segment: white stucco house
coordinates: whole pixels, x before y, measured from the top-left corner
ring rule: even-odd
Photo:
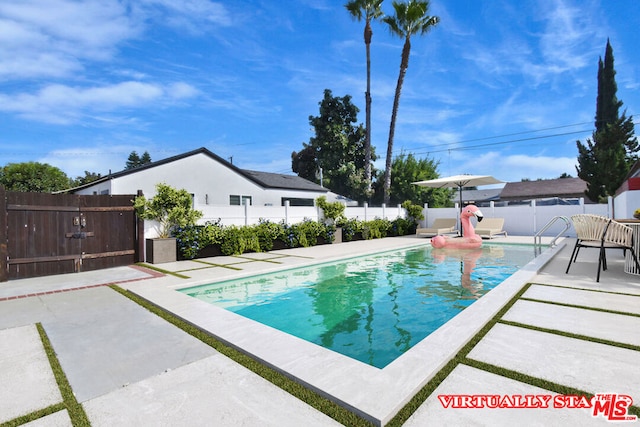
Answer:
[[[640,161],[637,161],[632,167],[625,180],[615,194],[613,202],[614,218],[619,219],[625,219],[632,218],[636,209],[640,209]]]
[[[178,189],[184,189],[193,195],[194,205],[207,205],[228,206],[248,204],[254,206],[284,206],[287,200],[290,206],[314,206],[314,199],[324,195],[330,201],[346,199],[319,185],[297,176],[246,170],[241,169],[205,148],[200,148],[195,150],[141,166],[137,168],[110,174],[88,184],[71,189],[67,192],[84,195],[101,194],[135,194],[140,189],[148,199],[154,196],[156,183],[164,183]]]

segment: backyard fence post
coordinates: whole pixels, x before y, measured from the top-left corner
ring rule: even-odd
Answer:
[[[428,227],[428,217],[429,212],[428,203],[424,203],[423,212],[423,217],[424,223],[423,227],[426,228]]]
[[[536,201],[534,198],[531,202],[532,211],[533,215],[532,223],[533,227],[532,234],[534,235],[536,234],[537,226],[537,218]]]
[[[135,216],[136,220],[136,228],[137,232],[136,237],[137,240],[136,245],[136,258],[135,256],[137,262],[142,262],[146,260],[146,256],[145,251],[146,251],[145,236],[145,221],[136,214]],[[137,196],[142,196],[144,195],[142,190],[137,190]]]
[[[7,210],[6,189],[0,184],[0,282],[4,282],[8,280],[8,253]]]
[[[382,218],[385,219],[386,219],[386,205],[384,202],[382,205]]]
[[[396,218],[405,217],[404,212],[403,212],[401,204],[397,204],[397,214]]]
[[[364,202],[363,206],[364,208],[364,220],[367,221],[368,219],[368,202]]]
[[[612,196],[608,196],[607,201],[608,211],[610,219],[615,217],[615,213],[613,210],[613,200]]]
[[[249,201],[250,200],[246,199],[244,201],[244,225],[246,226],[248,225],[249,207]]]
[[[285,209],[285,224],[289,224],[289,211],[290,201],[288,200],[286,200],[284,205]]]

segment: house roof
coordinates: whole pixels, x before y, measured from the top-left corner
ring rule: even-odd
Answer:
[[[470,190],[462,189],[462,197],[463,203],[471,202],[475,202],[477,203],[482,202],[495,201],[499,200],[502,189],[500,187],[495,189],[484,189]],[[458,189],[452,196],[451,201],[455,202],[459,202],[460,196]]]
[[[526,200],[557,197],[564,198],[573,198],[586,197],[585,192],[587,188],[587,183],[579,178],[561,178],[557,179],[532,181],[512,182],[507,183],[502,190],[500,197],[501,200]]]
[[[119,172],[112,173],[99,179],[66,191],[73,191],[86,188],[112,179],[124,176],[169,163],[195,155],[200,154],[204,154],[220,163],[244,177],[264,188],[300,190],[311,191],[326,193],[328,189],[298,176],[246,170],[241,169],[202,146],[201,148],[161,160],[145,164],[133,169],[123,170]]]
[[[253,180],[259,182],[263,187],[268,188],[293,189],[302,190],[324,192],[329,190],[317,184],[295,175],[290,175],[264,172],[245,170],[240,170],[245,176],[253,178]]]

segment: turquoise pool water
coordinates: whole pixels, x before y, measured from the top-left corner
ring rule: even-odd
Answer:
[[[532,246],[485,244],[480,250],[447,252],[428,247],[385,253],[247,278],[182,289],[184,293],[376,367],[383,368],[533,259],[535,255]]]

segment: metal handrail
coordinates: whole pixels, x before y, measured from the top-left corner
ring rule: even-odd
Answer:
[[[565,226],[563,230],[559,233],[551,240],[550,245],[551,247],[555,246],[557,239],[571,227],[571,223],[569,218],[565,216],[554,216],[534,237],[534,245],[542,245],[542,234],[548,229],[556,222],[559,220],[563,220],[565,222]]]

